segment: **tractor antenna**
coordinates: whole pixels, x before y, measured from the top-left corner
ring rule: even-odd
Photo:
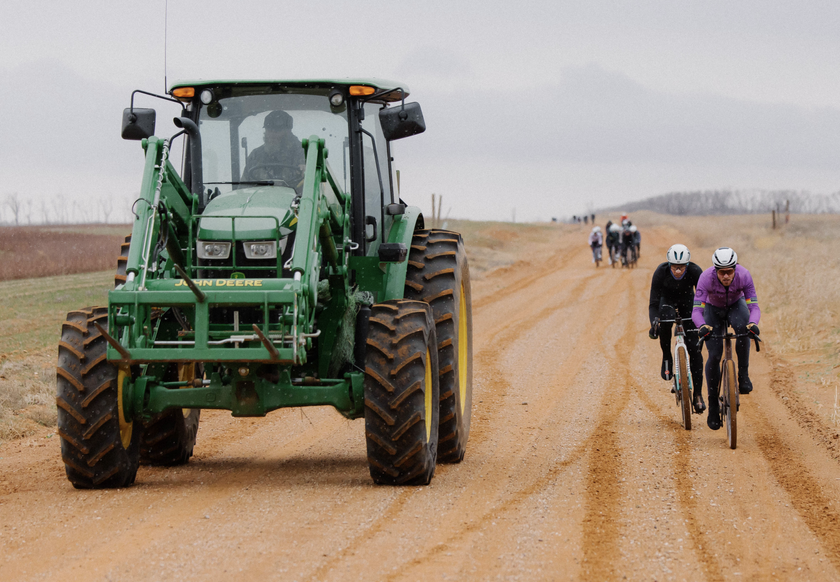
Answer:
[[[166,93],[168,88],[167,69],[167,49],[168,27],[168,0],[165,1],[164,43],[164,82],[165,86],[164,89],[164,93]]]

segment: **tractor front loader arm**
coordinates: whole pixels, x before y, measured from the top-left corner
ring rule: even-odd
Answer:
[[[338,187],[326,164],[327,151],[323,140],[313,136],[307,140],[303,140],[303,146],[306,151],[306,165],[303,190],[298,209],[298,219],[297,240],[291,268],[296,280],[300,280],[307,299],[313,307],[317,302],[317,284],[321,265],[320,254],[334,268],[334,273],[343,275],[346,271],[345,259],[339,254],[335,238],[338,238],[344,255],[344,239],[350,231],[344,227],[349,226],[346,219],[349,215],[348,198]]]
[[[130,271],[137,277],[109,294],[109,325],[111,341],[106,356],[124,367],[142,365],[141,376],[128,381],[126,397],[133,415],[146,415],[172,408],[228,408],[238,415],[260,415],[279,407],[330,404],[346,415],[357,416],[361,408],[361,376],[358,372],[338,379],[323,374],[348,300],[348,264],[350,247],[350,197],[340,189],[326,162],[325,142],[315,136],[305,141],[306,168],[302,193],[292,205],[296,220],[293,254],[285,267],[278,252],[277,274],[291,272],[291,277],[260,278],[191,279],[199,271],[193,263],[193,234],[203,217],[187,212],[198,204],[167,161],[166,143],[153,137],[148,140],[144,188],[132,235],[144,244],[131,244]],[[161,373],[169,364],[203,363],[210,372],[200,387],[165,380]],[[165,238],[176,241],[185,261],[182,268],[169,252],[167,261],[155,261],[155,250]],[[250,314],[256,323],[225,323],[212,315],[222,308]],[[304,387],[295,383],[318,369],[319,389],[310,382]],[[319,305],[319,284],[323,278],[329,283],[329,294]],[[308,355],[317,344],[319,361],[307,364]],[[258,398],[240,399],[242,391],[256,391]],[[237,370],[238,378],[229,378],[223,371]]]
[[[187,248],[186,258],[179,242],[188,237],[192,230],[192,211],[197,199],[187,188],[169,161],[169,142],[152,136],[141,143],[147,153],[139,200],[134,203],[135,220],[132,231],[132,240],[137,242],[130,247],[126,265],[127,283],[132,283],[139,276],[141,289],[149,277],[149,270],[155,270],[153,254],[162,236],[170,259],[184,269],[191,260],[191,248]]]

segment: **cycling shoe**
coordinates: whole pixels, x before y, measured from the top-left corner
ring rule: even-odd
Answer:
[[[706,406],[703,400],[702,395],[698,392],[694,398],[693,405],[693,409],[695,414],[700,414],[706,410]]]
[[[748,376],[740,376],[739,379],[739,394],[749,394],[753,390],[753,386]]]
[[[672,380],[672,376],[673,364],[672,360],[663,358],[661,370],[661,376],[663,380],[670,381]]]
[[[707,425],[712,430],[719,430],[721,427],[721,423],[719,405],[716,397],[710,399],[708,410]]]

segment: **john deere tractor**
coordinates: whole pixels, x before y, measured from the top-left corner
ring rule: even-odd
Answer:
[[[224,81],[176,83],[165,96],[136,91],[123,115],[122,138],[140,141],[145,154],[145,167],[131,235],[124,242],[107,307],[91,307],[68,313],[59,343],[57,398],[62,456],[68,478],[76,488],[124,487],[133,483],[140,463],[163,465],[185,464],[193,453],[201,409],[227,409],[235,416],[263,416],[279,408],[329,405],[349,419],[364,418],[369,471],[379,484],[428,484],[438,462],[457,463],[464,458],[470,427],[472,368],[470,275],[462,237],[456,232],[426,229],[420,210],[401,201],[393,179],[391,142],[423,132],[426,126],[418,103],[406,103],[406,86],[378,80],[318,81]],[[156,110],[133,106],[136,93],[176,102],[182,108],[167,138],[154,137]],[[180,137],[183,150],[180,175],[170,159],[170,145]]]

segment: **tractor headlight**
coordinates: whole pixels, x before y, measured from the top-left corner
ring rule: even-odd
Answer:
[[[231,246],[231,242],[200,241],[197,241],[197,254],[200,259],[226,259],[230,256]]]
[[[275,259],[277,256],[277,241],[245,241],[243,244],[245,255],[247,259]]]

